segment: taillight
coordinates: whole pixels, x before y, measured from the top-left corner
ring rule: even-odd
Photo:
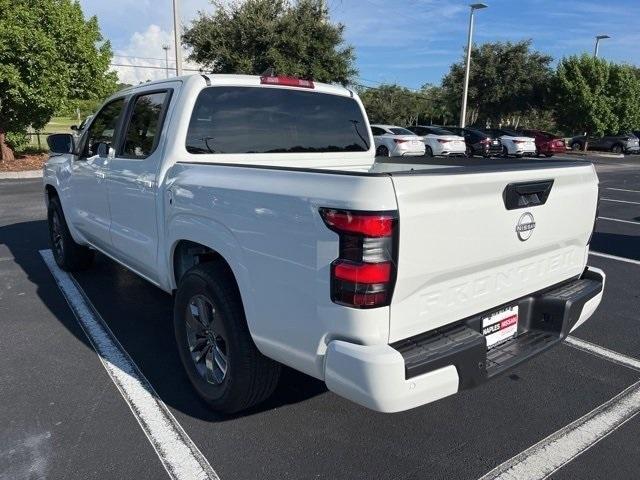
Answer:
[[[448,143],[452,140],[444,139],[438,139],[436,140],[440,143]]]
[[[405,143],[406,142],[410,140],[400,139],[394,139],[394,142],[397,144]]]
[[[527,142],[524,140],[513,140],[513,143],[516,144],[523,144]]]
[[[325,224],[339,235],[339,257],[331,263],[331,300],[336,303],[356,308],[369,308],[385,306],[390,304],[396,273],[398,228],[398,217],[396,212],[368,212],[339,210],[320,207],[319,212]]]
[[[492,140],[491,138],[486,138],[482,140],[481,139],[480,143],[486,145],[487,145],[491,144]]]

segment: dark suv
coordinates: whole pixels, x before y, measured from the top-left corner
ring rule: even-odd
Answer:
[[[490,136],[488,133],[472,128],[465,128],[450,126],[440,127],[458,135],[464,137],[467,149],[467,156],[471,157],[475,155],[479,155],[484,157],[488,157],[502,154],[502,145],[499,138]]]
[[[578,136],[574,137],[570,140],[569,145],[572,150],[583,150],[585,142],[588,141],[588,150],[609,151],[616,153],[638,153],[640,149],[639,139],[632,133],[627,134],[611,135],[606,135],[602,137],[590,136]]]

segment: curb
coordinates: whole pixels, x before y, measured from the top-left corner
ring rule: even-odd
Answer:
[[[43,170],[32,170],[30,171],[6,172],[0,172],[0,180],[7,179],[24,179],[43,178]]]
[[[596,152],[588,151],[590,152],[577,152],[569,150],[563,154],[577,156],[577,157],[584,156],[606,158],[612,158],[616,159],[625,158],[625,155],[623,154],[606,153]]]

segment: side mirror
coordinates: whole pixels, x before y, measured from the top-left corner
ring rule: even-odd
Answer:
[[[101,142],[97,145],[97,155],[101,158],[107,158],[109,151],[109,147],[107,143]]]
[[[72,134],[52,134],[47,137],[47,142],[49,149],[52,154],[66,154],[73,153],[74,149],[74,140]]]
[[[78,131],[79,129],[80,128],[76,125],[73,125],[69,128],[74,131]]]

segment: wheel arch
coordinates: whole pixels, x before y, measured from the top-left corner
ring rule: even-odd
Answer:
[[[239,250],[240,246],[235,244],[235,248],[229,248],[229,242],[221,242],[203,241],[197,237],[183,236],[173,241],[170,253],[169,271],[170,277],[170,291],[175,292],[183,275],[192,267],[199,264],[211,262],[219,262],[226,266],[235,282],[245,313],[250,332],[253,332],[252,326],[255,310],[251,294],[251,285]],[[209,236],[214,236],[210,231]]]

